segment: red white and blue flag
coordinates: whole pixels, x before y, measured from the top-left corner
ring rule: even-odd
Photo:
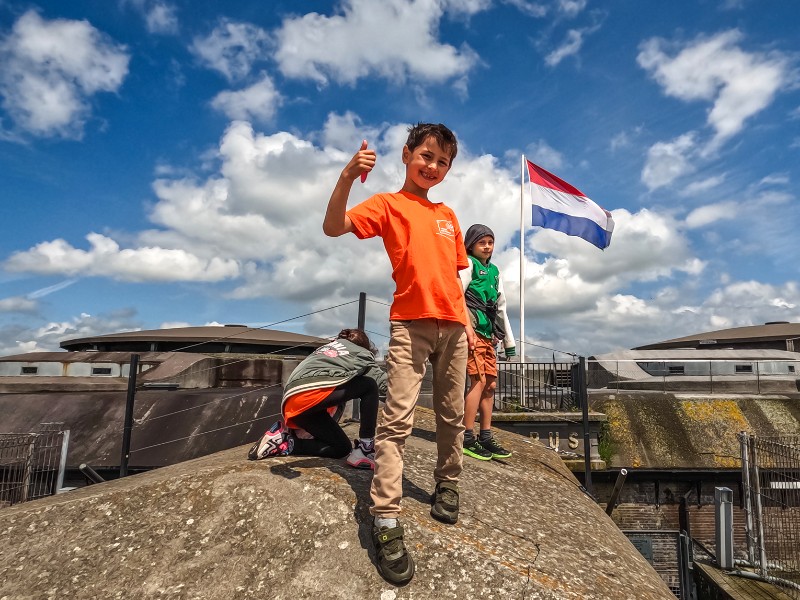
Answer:
[[[537,165],[526,160],[529,175],[532,206],[532,225],[560,231],[568,235],[580,237],[599,248],[603,249],[609,246],[614,226],[614,222],[610,213],[595,203],[578,189]]]

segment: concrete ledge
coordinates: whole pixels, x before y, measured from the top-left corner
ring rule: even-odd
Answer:
[[[581,412],[555,412],[538,411],[534,412],[492,412],[492,422],[528,422],[532,423],[545,422],[556,422],[565,421],[582,423],[583,416]],[[601,423],[607,421],[606,414],[595,412],[589,412],[588,419],[590,423]]]
[[[492,423],[495,428],[519,434],[529,438],[556,452],[567,460],[584,455],[583,415],[578,412],[538,412],[508,412],[492,413]],[[589,425],[590,459],[594,469],[602,469],[606,466],[598,454],[600,428],[606,421],[606,415],[602,413],[592,412],[589,415]],[[577,469],[574,462],[568,463],[573,471],[584,471],[585,468],[581,459],[581,466]]]

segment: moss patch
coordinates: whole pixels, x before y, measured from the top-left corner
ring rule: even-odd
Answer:
[[[726,399],[705,399],[703,400],[684,400],[679,403],[684,427],[692,433],[692,439],[702,441],[705,448],[704,453],[708,454],[714,465],[721,468],[735,468],[740,466],[740,448],[737,434],[742,431],[751,429],[737,402]]]

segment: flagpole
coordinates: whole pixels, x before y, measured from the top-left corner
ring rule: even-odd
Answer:
[[[525,303],[525,255],[524,251],[525,237],[525,220],[524,183],[525,157],[524,153],[521,158],[520,201],[520,286],[519,290],[520,304],[520,345],[518,352],[520,363],[524,363],[525,359],[525,330],[524,325]]]
[[[520,334],[519,353],[518,351],[520,366],[520,406],[526,406],[525,363],[525,331],[524,326],[525,304],[525,223],[524,179],[525,161],[524,153],[521,158],[520,185],[520,291]]]

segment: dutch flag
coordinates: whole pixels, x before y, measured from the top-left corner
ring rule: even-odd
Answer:
[[[599,248],[603,249],[609,246],[614,226],[611,214],[587,197],[579,190],[548,171],[526,160],[530,181],[532,208],[532,225],[560,231],[568,235],[580,237]]]

